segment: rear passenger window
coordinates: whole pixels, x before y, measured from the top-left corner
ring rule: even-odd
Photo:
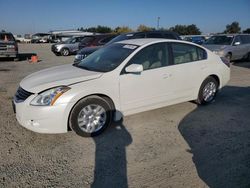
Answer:
[[[131,38],[136,39],[141,38],[145,38],[145,34],[143,33],[138,33],[140,34],[136,34]]]
[[[207,58],[206,55],[207,57],[205,50],[202,49],[193,45],[186,44],[180,43],[172,43],[172,47],[173,57],[174,64],[181,64],[196,61],[202,60]]]
[[[171,34],[164,34],[164,38],[171,39],[176,39],[176,37]]]
[[[250,35],[244,35],[240,36],[241,40],[243,44],[250,44]]]
[[[147,38],[163,38],[162,34],[160,33],[148,33],[147,36]]]

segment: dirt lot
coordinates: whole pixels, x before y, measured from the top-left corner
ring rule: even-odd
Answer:
[[[123,122],[116,123],[101,135],[94,138],[82,138],[71,132],[65,134],[49,135],[35,133],[25,129],[18,124],[12,111],[11,100],[21,79],[32,72],[49,67],[73,62],[74,56],[66,57],[58,57],[51,53],[50,45],[34,44],[19,45],[23,57],[21,62],[0,61],[0,187],[110,187],[114,188],[131,187],[228,187],[250,187],[250,63],[238,62],[232,66],[232,75],[230,83],[219,93],[216,101],[211,105],[200,107],[193,103],[189,102],[134,115],[124,118]],[[37,53],[42,62],[35,64],[30,64],[24,59],[30,53]]]

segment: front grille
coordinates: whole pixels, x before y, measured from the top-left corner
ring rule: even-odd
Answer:
[[[29,92],[20,87],[19,87],[14,97],[15,102],[18,103],[25,101],[30,95],[35,94],[30,92]]]
[[[0,51],[6,51],[7,50],[7,46],[2,44],[0,44]]]

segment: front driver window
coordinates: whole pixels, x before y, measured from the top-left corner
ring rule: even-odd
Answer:
[[[132,64],[140,64],[143,66],[143,70],[147,70],[157,68],[166,66],[169,64],[168,57],[168,45],[165,43],[157,43],[159,44],[154,44],[147,47],[146,47],[140,51],[130,60],[129,65]]]

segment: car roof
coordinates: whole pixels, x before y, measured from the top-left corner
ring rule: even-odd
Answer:
[[[125,40],[117,42],[115,43],[128,44],[134,45],[141,46],[152,43],[163,42],[181,42],[183,43],[194,44],[189,42],[178,40],[170,39],[154,38],[144,38],[142,39],[135,39]]]

